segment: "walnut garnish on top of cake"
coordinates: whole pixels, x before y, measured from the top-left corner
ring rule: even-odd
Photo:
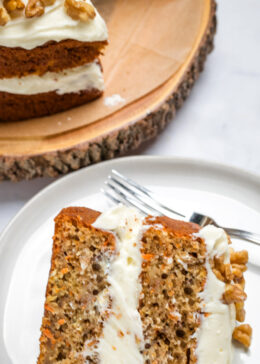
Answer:
[[[94,19],[96,15],[96,13],[94,7],[84,1],[80,0],[65,0],[64,4],[66,11],[69,16],[75,20],[87,21],[90,19]]]
[[[45,11],[45,7],[53,5],[55,2],[55,0],[28,0],[26,6],[22,0],[4,0],[3,5],[0,9],[0,26],[5,26],[12,18],[12,14],[18,11],[24,11],[25,18],[30,18],[39,17],[43,15]],[[96,11],[93,5],[84,0],[64,0],[64,6],[66,10],[67,15],[73,19],[85,22],[94,19],[96,15]]]

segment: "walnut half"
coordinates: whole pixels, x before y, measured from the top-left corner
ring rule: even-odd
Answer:
[[[43,3],[39,0],[29,0],[25,9],[25,16],[28,18],[37,17],[41,16],[44,12],[44,8]]]
[[[234,329],[233,335],[233,339],[239,342],[245,346],[247,348],[249,348],[250,344],[251,344],[252,330],[251,326],[247,324],[242,324]]]
[[[236,303],[237,302],[241,302],[245,301],[247,297],[246,293],[242,290],[240,286],[238,285],[227,284],[226,287],[226,289],[223,295],[223,299],[226,304]]]
[[[7,24],[10,19],[10,17],[6,9],[2,7],[0,9],[0,26],[3,26]]]
[[[72,19],[76,20],[87,21],[95,18],[96,14],[94,7],[91,5],[82,0],[65,0],[64,5],[67,13]]]
[[[19,0],[4,0],[3,4],[4,4],[5,9],[10,13],[15,12],[13,11],[22,10],[26,7],[25,6],[23,2],[24,1]]]

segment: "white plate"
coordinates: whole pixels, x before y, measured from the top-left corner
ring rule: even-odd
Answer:
[[[193,160],[158,157],[129,157],[102,163],[66,176],[43,190],[26,205],[7,227],[0,238],[0,271],[1,283],[0,306],[0,364],[35,364],[38,353],[38,344],[45,291],[50,263],[53,228],[53,218],[64,206],[81,205],[103,210],[110,204],[98,193],[104,180],[113,167],[159,193],[162,200],[177,210],[184,208],[195,209],[213,216],[219,223],[227,226],[247,229],[260,233],[260,179],[243,171],[216,164]],[[257,311],[260,306],[260,296],[258,289],[260,274],[260,248],[241,241],[234,241],[236,246],[249,249],[250,257],[249,269],[246,275],[248,299],[246,305],[248,322],[253,326],[254,332],[251,350],[247,353],[241,349],[236,349],[234,364],[258,364],[260,356],[260,326],[260,316]]]

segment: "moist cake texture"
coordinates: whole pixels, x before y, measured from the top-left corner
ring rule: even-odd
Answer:
[[[43,0],[39,1],[31,0],[4,0],[0,9],[0,121],[11,121],[48,115],[88,102],[102,95],[104,88],[104,84],[100,59],[106,45],[108,36],[106,26],[102,18],[89,0]]]
[[[136,210],[122,206],[118,206],[102,214],[89,209],[72,207],[62,210],[55,220],[55,229],[51,267],[47,286],[44,314],[41,330],[39,364],[59,363],[64,364],[84,363],[103,364],[119,363],[126,364],[140,363],[145,364],[210,364],[232,364],[232,337],[249,348],[252,333],[249,325],[237,325],[245,319],[244,302],[246,298],[243,273],[246,269],[248,257],[247,252],[235,252],[229,247],[230,242],[224,230],[211,226],[200,229],[198,225],[173,220],[166,217],[142,217]]]

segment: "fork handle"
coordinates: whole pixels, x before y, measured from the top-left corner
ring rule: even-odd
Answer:
[[[237,229],[229,228],[223,228],[227,233],[229,235],[234,238],[237,238],[248,241],[257,245],[260,246],[260,234],[253,233],[246,231]]]

